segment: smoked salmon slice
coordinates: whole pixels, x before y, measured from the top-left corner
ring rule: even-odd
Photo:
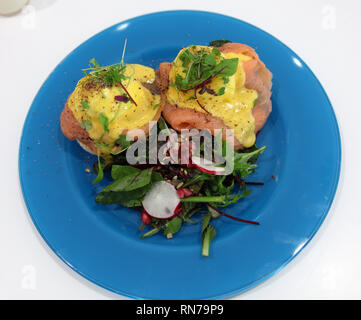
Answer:
[[[227,43],[218,48],[221,52],[226,53],[230,52],[243,54],[249,56],[250,60],[243,62],[243,66],[246,78],[245,83],[245,88],[256,90],[258,94],[257,102],[252,111],[253,116],[255,120],[255,133],[258,133],[264,125],[272,110],[271,94],[272,82],[272,73],[266,67],[257,54],[254,49],[244,44],[236,43]],[[179,131],[183,129],[190,129],[194,128],[200,130],[206,129],[213,133],[215,129],[228,129],[221,119],[210,114],[198,112],[190,108],[181,108],[168,102],[166,94],[169,84],[169,74],[172,67],[172,63],[164,62],[160,64],[159,68],[156,72],[156,84],[161,92],[162,100],[163,117],[175,130]],[[235,137],[234,142],[235,149],[243,148],[241,144]],[[223,139],[226,139],[224,132]]]
[[[65,137],[71,140],[77,140],[82,147],[87,151],[94,154],[97,154],[97,148],[94,142],[90,137],[87,130],[83,129],[80,124],[75,117],[68,105],[67,101],[61,114],[60,119],[60,123],[61,129]],[[146,136],[149,134],[149,123],[140,128],[138,128],[144,132]],[[160,118],[162,109],[159,107],[157,112],[153,119],[156,122]],[[132,130],[124,130],[123,133],[128,135],[136,141],[132,134]]]

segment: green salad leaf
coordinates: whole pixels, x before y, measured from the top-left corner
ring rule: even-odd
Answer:
[[[152,168],[142,170],[130,166],[118,165],[112,165],[111,175],[115,182],[107,186],[97,194],[95,201],[100,204],[110,204],[119,203],[127,207],[134,207],[141,206],[141,202],[144,197],[151,187],[155,182],[163,180],[163,178],[158,172],[154,172]]]
[[[103,177],[105,168],[111,168],[112,182],[101,190],[96,196],[95,201],[100,204],[120,204],[126,207],[133,207],[142,208],[142,201],[155,182],[165,180],[174,185],[177,189],[182,188],[187,189],[187,195],[181,198],[180,209],[177,215],[169,220],[158,219],[152,218],[148,226],[144,221],[140,229],[147,228],[140,238],[146,238],[159,233],[164,234],[167,238],[171,238],[187,223],[201,223],[202,256],[209,257],[210,245],[217,233],[211,219],[222,217],[227,217],[240,222],[255,224],[259,223],[238,217],[234,217],[225,212],[220,211],[218,207],[225,207],[237,202],[251,193],[247,188],[247,183],[243,179],[250,175],[256,169],[258,157],[264,152],[265,147],[259,148],[257,146],[233,152],[232,158],[226,156],[225,151],[227,146],[220,133],[216,138],[218,143],[222,145],[221,150],[212,145],[212,152],[217,156],[222,157],[227,161],[234,161],[234,169],[232,173],[227,175],[216,175],[203,172],[196,167],[177,165],[163,165],[159,164],[143,166],[132,166],[127,164],[125,156],[120,154],[114,155],[112,164],[98,157],[97,169],[98,175],[94,182],[99,182]],[[161,118],[157,125],[161,129],[170,130],[165,120]],[[205,153],[207,148],[204,144],[200,149],[201,157]],[[118,145],[123,144],[126,137],[119,137]],[[214,64],[213,58],[207,58],[207,64]],[[183,58],[185,62],[193,56]],[[248,182],[255,185],[260,182]]]
[[[266,149],[265,145],[264,147],[260,148],[259,149],[255,147],[253,151],[246,153],[245,152],[241,153],[235,153],[234,158],[234,171],[239,174],[240,177],[246,177],[254,171],[254,170],[257,166],[258,165],[254,163],[257,161],[259,154],[264,153],[262,152]]]
[[[100,113],[99,118],[99,120],[102,126],[103,126],[104,132],[109,132],[109,121],[107,116],[102,113]]]
[[[128,138],[126,134],[121,134],[117,140],[114,142],[118,145],[123,149],[127,149],[131,144],[131,142],[129,138]]]
[[[231,43],[231,41],[229,40],[214,40],[210,42],[209,45],[209,46],[216,47],[220,47],[224,44],[227,43]]]
[[[163,231],[164,235],[172,234],[172,235],[178,232],[180,229],[182,225],[183,221],[179,216],[175,216],[175,217],[168,221],[167,222]]]
[[[98,172],[97,177],[93,180],[92,184],[95,184],[101,181],[102,179],[103,181],[104,174],[103,170],[103,166],[102,166],[99,154],[98,152]]]
[[[125,165],[113,165],[111,169],[111,175],[113,179],[114,180],[118,180],[125,177],[129,175],[134,175],[138,174],[141,170],[137,168],[131,166]]]
[[[209,81],[215,77],[227,78],[233,75],[237,71],[238,65],[238,58],[234,58],[226,59],[222,57],[218,49],[214,48],[210,51],[202,49],[196,50],[196,46],[191,46],[184,49],[177,59],[180,59],[184,68],[185,68],[185,75],[177,74],[176,77],[175,84],[178,89],[184,91],[197,88]]]
[[[213,239],[217,234],[216,229],[211,225],[209,224],[203,229],[202,234],[202,256],[207,257],[209,256],[209,250],[211,242]]]

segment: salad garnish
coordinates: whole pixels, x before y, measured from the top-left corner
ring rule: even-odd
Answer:
[[[235,151],[233,155],[234,167],[233,171],[228,175],[215,174],[196,165],[192,161],[192,152],[188,154],[189,164],[163,164],[159,161],[155,164],[143,164],[129,165],[125,153],[113,155],[111,160],[100,159],[93,167],[94,172],[102,176],[105,172],[109,172],[113,182],[102,189],[96,196],[95,201],[99,204],[105,205],[118,203],[126,207],[139,209],[140,213],[140,230],[144,231],[140,238],[146,238],[161,232],[166,238],[171,239],[186,223],[201,224],[202,255],[208,257],[209,253],[211,240],[217,235],[212,220],[222,216],[244,223],[259,225],[259,222],[233,216],[220,209],[233,204],[252,193],[246,185],[262,185],[262,182],[252,182],[244,180],[257,168],[256,160],[266,147],[259,148],[254,146],[251,148]],[[170,130],[165,120],[161,118],[158,122],[158,130]],[[129,148],[130,143],[124,134],[119,139],[119,143]],[[178,157],[185,157],[181,153],[182,140],[180,137],[178,147]],[[202,144],[201,158],[204,154],[206,144]],[[161,191],[161,186],[165,186],[166,190]],[[222,141],[223,148],[227,142]],[[219,152],[218,148],[211,151]]]
[[[218,77],[223,78],[225,84],[228,82],[230,76],[234,75],[238,67],[238,58],[227,59],[222,56],[220,51],[216,48],[201,48],[199,49],[195,46],[189,46],[183,50],[176,60],[180,60],[184,75],[177,73],[175,81],[175,85],[178,90],[185,92],[190,90],[194,91],[194,98],[199,106],[207,113],[209,113],[203,104],[202,105],[198,98],[198,94],[201,95],[205,92],[214,95],[224,95],[225,89],[223,86],[217,93],[208,86],[214,78]]]

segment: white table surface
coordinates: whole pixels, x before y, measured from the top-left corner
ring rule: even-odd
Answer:
[[[324,86],[332,103],[339,123],[342,139],[342,168],[338,190],[331,209],[325,221],[309,245],[287,266],[274,276],[252,289],[236,296],[231,299],[361,299],[361,229],[360,192],[361,172],[360,168],[361,114],[360,92],[361,56],[360,36],[361,26],[361,0],[306,0],[294,1],[280,0],[218,1],[168,0],[156,1],[66,0],[30,0],[29,5],[22,13],[9,17],[0,17],[0,80],[2,119],[0,127],[1,145],[0,257],[0,299],[120,299],[124,298],[96,286],[81,277],[64,264],[47,246],[31,222],[23,200],[18,177],[18,150],[22,127],[31,103],[41,85],[52,70],[66,55],[81,43],[96,33],[120,21],[142,14],[173,9],[188,9],[209,10],[233,16],[251,23],[271,33],[299,54],[311,68]]]

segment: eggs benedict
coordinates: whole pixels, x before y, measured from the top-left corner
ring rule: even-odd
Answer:
[[[161,92],[162,98],[163,117],[176,130],[196,128],[200,130],[207,129],[213,133],[215,129],[229,129],[233,130],[233,136],[235,149],[248,148],[255,144],[257,132],[263,127],[272,109],[271,97],[272,75],[253,49],[246,45],[237,43],[225,43],[219,47],[205,46],[191,46],[182,49],[172,63],[162,63],[157,71],[157,84]],[[225,131],[222,139],[226,139]]]
[[[123,149],[119,139],[126,134],[129,138],[134,138],[131,130],[142,129],[147,134],[149,127],[149,122],[158,120],[161,114],[160,97],[154,84],[155,78],[155,71],[151,68],[137,64],[120,64],[102,67],[92,58],[90,68],[84,71],[89,71],[77,84],[75,89],[68,99],[60,118],[61,130],[69,140],[77,140],[82,147],[89,152],[103,156],[117,153]]]

